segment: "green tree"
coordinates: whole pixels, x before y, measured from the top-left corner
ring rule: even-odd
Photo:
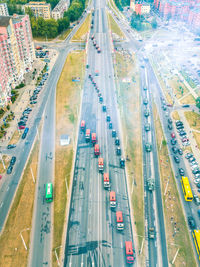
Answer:
[[[67,17],[62,18],[64,19],[59,19],[57,20],[58,24],[58,33],[60,33],[67,29],[68,29],[69,25],[70,25],[69,18]]]
[[[54,19],[50,19],[45,21],[46,27],[46,34],[48,38],[55,38],[58,34],[58,22]]]

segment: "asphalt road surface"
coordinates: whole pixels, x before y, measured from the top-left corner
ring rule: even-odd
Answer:
[[[109,114],[114,128],[117,132],[119,139],[120,135],[118,121],[112,61],[108,31],[107,19],[105,11],[105,0],[95,3],[94,22],[94,27],[90,34],[95,34],[95,38],[102,51],[99,55],[91,42],[89,40],[88,59],[89,68],[87,72],[84,86],[81,119],[86,120],[86,127],[97,134],[97,138],[100,149],[101,155],[104,159],[104,172],[108,172],[111,180],[111,186],[110,190],[115,190],[117,199],[117,206],[115,211],[111,211],[109,204],[109,190],[104,189],[103,182],[103,175],[98,172],[98,159],[94,157],[94,148],[91,143],[86,143],[84,133],[80,131],[78,141],[71,200],[66,242],[64,266],[126,266],[125,249],[125,241],[133,241],[130,218],[130,212],[125,175],[125,170],[119,167],[119,156],[116,155],[116,146],[114,143],[114,139],[111,134],[112,130],[108,129],[108,124],[106,121],[106,115]],[[88,77],[89,72],[92,74],[102,94],[104,103],[107,107],[107,112],[102,112],[102,104],[100,104],[97,93]],[[121,210],[123,214],[125,229],[120,233],[116,228],[116,211]],[[95,70],[99,70],[99,76],[94,75]]]

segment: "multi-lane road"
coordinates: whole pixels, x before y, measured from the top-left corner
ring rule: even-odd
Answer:
[[[119,156],[116,155],[116,146],[107,122],[105,117],[109,114],[114,128],[117,132],[117,136],[121,139],[116,102],[115,87],[109,35],[105,7],[106,1],[94,2],[94,27],[89,36],[94,34],[96,41],[102,52],[98,54],[91,40],[89,41],[88,54],[88,62],[89,68],[87,72],[83,92],[81,119],[86,120],[86,127],[97,134],[97,138],[100,149],[101,155],[104,159],[104,172],[109,173],[110,181],[110,189],[104,189],[103,182],[103,175],[98,172],[98,159],[94,157],[94,148],[91,144],[86,142],[84,133],[80,131],[78,141],[70,209],[66,242],[64,266],[126,266],[125,249],[125,241],[133,241],[130,212],[127,189],[125,170],[120,168],[119,161]],[[107,112],[102,112],[102,104],[100,104],[97,92],[88,77],[89,73],[91,73],[103,97],[103,101],[107,108]],[[116,229],[116,211],[122,211],[123,215],[125,228],[121,233]],[[109,191],[112,190],[116,192],[117,206],[115,211],[111,211],[109,204]],[[99,70],[99,76],[94,76],[95,70]]]

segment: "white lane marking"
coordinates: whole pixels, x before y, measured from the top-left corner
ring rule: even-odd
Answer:
[[[70,259],[69,266],[71,267],[72,265],[72,256],[71,254]]]
[[[9,189],[9,185],[6,190],[7,192]]]
[[[83,259],[83,255],[82,253],[81,262],[81,267],[83,267],[84,264]]]
[[[1,202],[0,207],[0,209],[3,205],[3,202]]]

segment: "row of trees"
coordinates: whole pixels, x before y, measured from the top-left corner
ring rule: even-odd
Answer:
[[[145,22],[148,23],[143,15],[136,14],[136,12],[133,12],[131,19],[131,27],[137,30],[138,31],[146,30],[145,29]],[[155,18],[153,18],[151,22],[152,29],[153,27],[154,29],[157,28],[157,22]]]
[[[128,7],[130,6],[130,0],[114,0],[114,1],[116,5],[120,11],[123,11],[123,7],[129,6]]]
[[[54,19],[45,20],[41,17],[37,18],[35,18],[31,10],[26,11],[29,15],[31,19],[31,23],[32,31],[34,37],[53,38],[54,38],[59,34],[68,29],[70,25],[70,22],[73,22],[79,19],[85,8],[85,0],[73,0],[68,10],[64,12],[64,17],[61,19],[56,20]]]

